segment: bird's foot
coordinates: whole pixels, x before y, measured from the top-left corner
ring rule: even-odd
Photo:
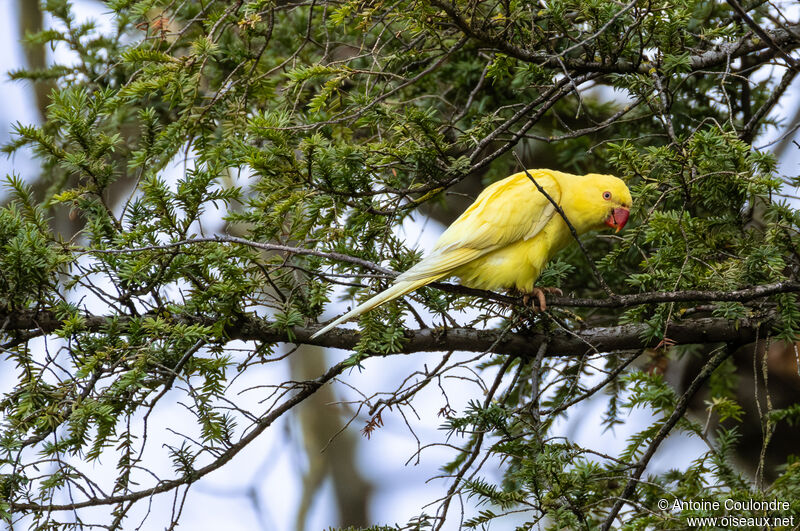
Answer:
[[[535,297],[539,304],[538,310],[543,311],[547,310],[545,295],[545,293],[558,295],[562,297],[563,293],[559,288],[551,287],[542,287],[544,288],[534,287],[531,292],[523,295],[523,302],[526,306],[530,306],[534,311],[538,311],[536,307],[532,302]]]
[[[654,348],[654,350],[665,349],[673,346],[677,344],[675,341],[665,336],[664,337]]]

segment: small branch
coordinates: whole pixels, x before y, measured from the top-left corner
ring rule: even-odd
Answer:
[[[599,29],[593,34],[563,51],[560,53],[560,57],[564,57],[571,52],[589,43],[601,35],[615,22],[622,16],[636,6],[638,0],[634,0],[616,13]]]
[[[642,351],[637,350],[620,362],[618,366],[608,373],[604,379],[593,387],[583,392],[577,397],[568,402],[564,402],[550,409],[538,412],[539,415],[547,415],[552,417],[571,407],[579,402],[586,400],[605,387],[614,380],[634,361],[641,356]]]
[[[727,0],[727,2],[749,27],[774,50],[786,60],[790,68],[794,69],[798,69],[798,62],[786,51],[782,47],[772,36],[752,19],[736,0]]]
[[[773,89],[768,99],[753,115],[743,128],[739,135],[742,140],[748,143],[752,142],[754,136],[759,123],[775,105],[784,94],[791,84],[797,74],[799,69],[795,68],[789,68],[784,74],[778,86]]]
[[[453,482],[449,488],[437,513],[436,518],[438,522],[434,528],[435,531],[440,531],[445,524],[449,507],[452,500],[461,485],[465,475],[480,454],[484,438],[485,431],[479,431],[476,435],[468,456],[454,476]],[[497,374],[491,387],[488,391],[483,406],[484,409],[488,408],[499,387],[503,377],[514,360],[514,357],[508,357],[503,364]]]
[[[624,308],[647,304],[675,302],[747,302],[783,293],[800,292],[800,282],[789,280],[780,282],[727,291],[717,290],[691,290],[648,292],[626,295],[615,295],[607,299],[560,297],[548,297],[548,305],[555,307]],[[73,249],[78,254],[119,254],[168,249],[200,243],[229,243],[247,246],[268,251],[282,252],[290,254],[316,256],[330,260],[358,265],[366,269],[392,277],[396,277],[399,273],[369,261],[340,253],[258,242],[232,236],[218,236],[211,237],[199,237],[165,244],[134,248],[112,249]],[[444,282],[436,282],[429,285],[446,292],[483,298],[495,302],[516,306],[523,306],[521,298]],[[7,313],[0,307],[0,315]]]
[[[703,70],[727,64],[731,60],[769,47],[785,53],[785,47],[797,48],[800,43],[800,24],[794,24],[781,29],[771,30],[762,30],[768,38],[761,36],[754,38],[749,36],[737,41],[723,44],[712,49],[689,57],[690,68],[692,72]],[[457,10],[455,5],[444,0],[430,0],[431,4],[441,9],[464,34],[482,43],[523,61],[557,69],[559,55],[548,54],[537,50],[531,50],[515,45],[508,40],[474,26]],[[653,65],[645,61],[632,62],[620,58],[615,61],[588,61],[576,58],[562,58],[566,65],[574,73],[594,72],[608,74],[638,73],[648,75]]]
[[[551,108],[565,96],[573,90],[570,80],[565,77],[556,82],[547,92],[526,106],[484,138],[476,145],[470,157],[471,165],[468,170],[452,178],[445,186],[448,186],[456,181],[463,175],[473,173],[483,168],[503,154],[512,149],[541,118]],[[480,157],[484,149],[512,125],[520,120],[537,106],[539,107],[511,136],[507,141],[486,156]],[[579,86],[586,82],[602,77],[600,73],[588,73],[571,80],[575,85]]]
[[[643,455],[635,466],[634,471],[623,492],[611,510],[601,529],[607,531],[612,526],[615,519],[625,502],[629,500],[634,493],[640,478],[659,446],[663,442],[680,419],[686,412],[692,398],[713,372],[717,368],[732,354],[732,349],[724,346],[703,368],[678,401],[672,413],[662,426]]]
[[[647,304],[651,304],[675,302],[691,302],[695,303],[706,302],[747,302],[783,293],[792,293],[800,291],[800,282],[792,281],[781,282],[728,291],[700,290],[692,290],[649,292],[627,295],[618,295],[610,299],[598,299],[558,297],[548,298],[548,306],[612,308],[624,308]]]
[[[383,268],[372,262],[355,257],[334,252],[328,252],[311,249],[259,242],[233,236],[218,235],[211,237],[199,237],[158,245],[153,245],[135,248],[109,249],[90,249],[76,248],[70,249],[79,254],[123,254],[146,251],[163,250],[199,243],[233,243],[267,251],[284,252],[289,254],[313,256],[359,265],[368,269],[393,276],[398,275],[391,270]]]
[[[307,381],[302,383],[295,394],[286,400],[268,414],[258,419],[246,434],[238,441],[223,452],[213,461],[189,474],[169,480],[159,482],[156,486],[122,495],[118,495],[103,497],[90,497],[84,501],[59,504],[47,504],[7,502],[12,512],[33,511],[71,511],[82,508],[117,504],[141,499],[172,490],[196,481],[211,472],[221,467],[247,446],[285,413],[312,395],[321,387],[347,369],[349,365],[344,362],[340,362],[329,369],[317,379]]]

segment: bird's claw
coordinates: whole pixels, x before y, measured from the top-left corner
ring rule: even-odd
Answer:
[[[546,311],[547,307],[546,304],[545,293],[558,295],[559,296],[563,295],[563,291],[558,288],[552,287],[542,287],[544,288],[534,287],[531,292],[523,295],[523,302],[526,306],[530,306],[535,311]],[[531,304],[534,296],[539,304],[539,309],[533,304]]]
[[[675,341],[665,336],[654,348],[654,350],[658,350],[664,348],[668,348],[673,346],[677,343]]]

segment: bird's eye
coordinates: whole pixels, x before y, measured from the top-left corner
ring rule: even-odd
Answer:
[[[606,200],[610,200],[612,196],[611,192],[607,191],[606,190],[603,194],[603,199]]]

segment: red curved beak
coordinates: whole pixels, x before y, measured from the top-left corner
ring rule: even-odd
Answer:
[[[616,232],[619,232],[626,224],[628,220],[630,212],[627,208],[620,207],[613,210],[611,215],[605,220],[605,224],[611,227],[616,229]]]

